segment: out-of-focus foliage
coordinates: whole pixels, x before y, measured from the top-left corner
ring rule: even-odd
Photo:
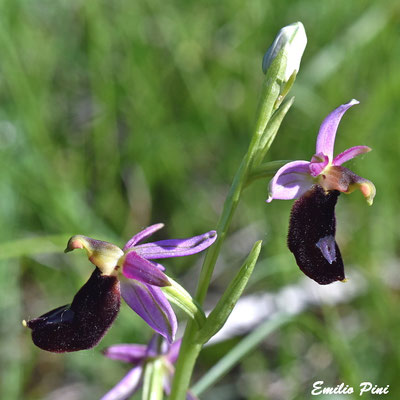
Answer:
[[[262,56],[281,27],[297,20],[304,22],[309,42],[294,89],[296,99],[268,155],[268,159],[310,159],[319,125],[329,111],[355,97],[362,103],[347,113],[337,133],[336,152],[361,143],[374,148],[361,162],[351,161],[350,169],[376,183],[377,195],[370,209],[359,193],[341,196],[337,207],[338,235],[347,271],[358,270],[367,284],[363,294],[338,306],[317,307],[304,312],[299,323],[289,324],[265,340],[257,352],[249,353],[235,370],[203,397],[208,399],[308,399],[313,381],[323,380],[332,387],[341,382],[356,385],[365,380],[391,388],[391,398],[400,398],[398,379],[400,368],[399,266],[400,248],[399,218],[400,182],[398,178],[400,142],[400,62],[399,39],[400,7],[396,0],[381,2],[337,0],[243,1],[167,1],[0,0],[0,222],[0,399],[96,399],[125,374],[127,367],[103,358],[99,350],[106,345],[124,342],[146,342],[151,332],[126,306],[98,349],[74,354],[54,355],[35,349],[20,321],[68,302],[93,270],[83,254],[63,255],[62,250],[70,235],[79,233],[122,244],[141,227],[158,222],[167,223],[159,238],[189,236],[213,229],[232,178],[249,142],[262,77],[261,66]],[[267,181],[259,181],[247,189],[232,226],[233,237],[226,242],[213,291],[221,294],[255,240],[264,239],[262,260],[255,269],[259,281],[252,280],[252,290],[273,293],[302,277],[285,243],[290,202],[264,203],[267,193]],[[198,260],[195,256],[167,263],[168,271],[192,291],[198,271]],[[195,380],[235,343],[234,339],[206,349],[199,361]]]

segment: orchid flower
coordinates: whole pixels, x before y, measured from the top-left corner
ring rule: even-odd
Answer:
[[[143,380],[144,370],[148,362],[153,362],[158,358],[162,360],[165,374],[163,382],[164,393],[168,396],[171,390],[171,383],[175,370],[173,365],[177,360],[181,344],[181,340],[176,341],[171,344],[163,342],[160,350],[158,350],[158,336],[154,335],[147,346],[136,344],[120,344],[111,346],[103,351],[104,355],[108,358],[125,362],[132,364],[133,368],[128,372],[122,380],[99,400],[124,400],[130,397],[141,387]],[[194,400],[197,398],[188,391],[186,400]]]
[[[310,162],[301,160],[290,162],[280,168],[270,182],[267,203],[275,199],[282,199],[286,200],[299,199],[294,203],[290,220],[288,243],[289,249],[294,253],[297,263],[302,271],[308,276],[321,284],[328,284],[338,280],[345,281],[344,268],[340,252],[335,239],[335,232],[336,226],[334,210],[339,193],[350,193],[359,188],[370,206],[372,205],[376,190],[372,182],[357,175],[350,170],[342,166],[343,163],[371,150],[368,146],[359,146],[351,147],[333,158],[334,145],[337,128],[344,113],[352,106],[360,102],[353,99],[348,103],[342,105],[329,114],[322,123],[317,137],[316,150]]]
[[[32,331],[32,339],[38,347],[53,352],[67,352],[87,349],[95,346],[105,334],[116,318],[120,307],[120,296],[152,328],[163,336],[171,343],[174,339],[177,328],[176,316],[161,288],[171,284],[164,272],[165,267],[152,260],[190,255],[203,251],[215,241],[217,236],[214,230],[201,235],[185,239],[164,240],[151,243],[139,244],[164,226],[160,223],[148,227],[134,236],[127,242],[122,250],[113,244],[79,235],[74,236],[69,240],[65,253],[77,249],[86,249],[89,259],[96,267],[89,280],[78,292],[70,305],[60,307],[25,323]],[[118,272],[122,272],[121,283],[118,278]]]

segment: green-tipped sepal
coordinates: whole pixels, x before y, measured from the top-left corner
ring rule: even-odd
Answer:
[[[199,328],[203,326],[206,320],[205,313],[201,307],[191,296],[183,287],[169,277],[170,284],[172,285],[161,288],[168,300],[179,307],[188,316],[196,322]]]

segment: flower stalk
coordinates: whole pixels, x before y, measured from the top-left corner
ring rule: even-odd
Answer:
[[[216,242],[207,252],[203,265],[195,298],[201,306],[207,294],[214,268],[224,241],[227,235],[233,215],[239,203],[242,192],[251,173],[252,167],[257,157],[263,150],[261,140],[274,112],[278,109],[288,91],[288,87],[284,77],[287,70],[287,47],[283,47],[271,56],[269,56],[268,65],[264,64],[264,70],[266,74],[262,86],[259,104],[256,115],[256,121],[254,131],[247,151],[237,171],[224,204],[223,210],[216,228],[218,235]],[[195,362],[202,347],[202,338],[198,336],[196,328],[192,321],[189,321],[183,337],[181,351],[178,360],[170,398],[172,400],[183,400],[189,386]],[[294,78],[290,79],[290,87]],[[297,70],[293,72],[295,77]],[[264,157],[268,149],[264,153]]]

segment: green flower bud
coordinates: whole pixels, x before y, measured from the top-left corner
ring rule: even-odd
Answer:
[[[265,54],[263,59],[262,66],[263,72],[266,73],[268,69],[282,49],[284,53],[283,56],[286,61],[286,65],[281,77],[284,82],[287,82],[293,73],[297,73],[299,70],[301,59],[307,43],[307,39],[304,27],[301,22],[296,22],[281,29],[276,37],[274,41]]]

